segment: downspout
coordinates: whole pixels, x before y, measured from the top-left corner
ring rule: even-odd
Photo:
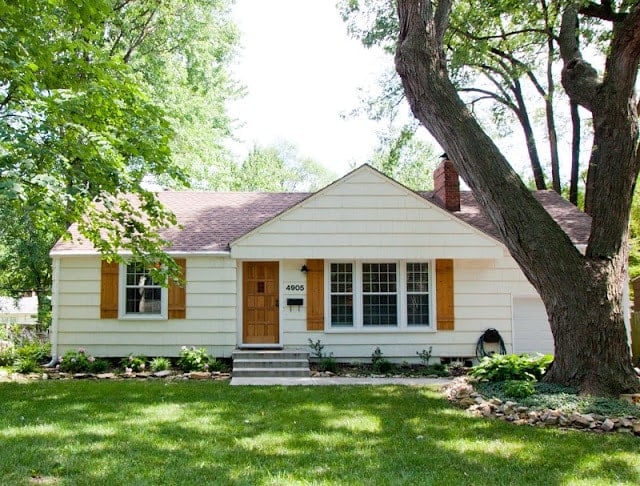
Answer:
[[[60,261],[60,257],[53,256],[52,261],[52,321],[49,330],[49,337],[51,345],[51,361],[44,366],[46,368],[54,368],[58,361],[58,336],[59,314],[59,299]]]

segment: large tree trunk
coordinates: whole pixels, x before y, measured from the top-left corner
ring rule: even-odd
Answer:
[[[633,372],[622,313],[622,289],[625,282],[626,234],[621,225],[628,223],[631,191],[628,185],[622,182],[627,177],[635,177],[637,171],[618,176],[607,204],[613,204],[619,212],[608,211],[609,225],[615,233],[605,234],[595,224],[606,224],[600,219],[594,219],[594,229],[586,257],[580,254],[563,231],[535,199],[462,102],[448,76],[442,44],[447,25],[452,0],[440,0],[435,11],[432,2],[425,0],[398,0],[400,35],[396,56],[396,68],[400,76],[413,113],[438,141],[449,155],[459,173],[499,232],[503,241],[527,278],[540,294],[548,313],[556,347],[556,362],[552,367],[548,379],[558,383],[577,387],[583,392],[604,395],[640,390],[640,383]]]

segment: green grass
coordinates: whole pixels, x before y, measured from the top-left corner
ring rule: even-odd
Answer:
[[[199,484],[380,484],[384,485],[449,484],[499,485],[504,484],[638,484],[640,480],[640,439],[629,436],[596,434],[525,427],[473,417],[451,406],[431,389],[406,387],[232,387],[220,382],[134,382],[47,381],[27,384],[0,383],[0,484],[28,484],[34,475],[41,483],[82,485]]]

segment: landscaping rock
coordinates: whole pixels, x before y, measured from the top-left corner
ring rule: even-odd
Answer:
[[[113,379],[117,376],[113,373],[101,373],[96,375],[96,377],[99,379]]]
[[[583,414],[576,412],[567,415],[559,410],[546,409],[542,410],[529,409],[512,401],[502,402],[496,398],[486,399],[474,390],[467,395],[469,383],[463,383],[467,378],[456,378],[453,382],[443,386],[443,392],[450,400],[454,401],[474,415],[502,420],[518,425],[528,425],[538,427],[554,427],[567,428],[596,433],[615,432],[640,435],[640,418],[630,417],[607,417],[596,414]],[[462,390],[462,397],[458,394]]]
[[[194,372],[189,373],[188,375],[190,379],[199,380],[203,380],[210,379],[211,377],[211,373],[207,372],[194,371]]]
[[[156,372],[151,375],[157,378],[164,378],[172,375],[173,374],[171,370],[163,370]]]
[[[609,432],[615,428],[615,424],[611,419],[607,418],[602,422],[601,429],[606,432]]]
[[[581,414],[577,412],[573,412],[570,418],[572,423],[578,426],[587,428],[594,422],[594,418],[588,414]]]
[[[72,375],[74,379],[86,379],[91,377],[93,376],[87,373],[76,373]]]

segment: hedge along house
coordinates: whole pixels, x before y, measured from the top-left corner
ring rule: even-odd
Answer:
[[[436,170],[434,192],[414,192],[365,164],[316,193],[248,193],[162,192],[157,196],[177,217],[183,229],[171,228],[164,234],[173,244],[169,252],[184,269],[185,287],[159,288],[137,264],[107,264],[90,246],[77,240],[59,242],[51,252],[54,270],[52,343],[54,356],[81,346],[98,356],[125,356],[131,353],[152,356],[176,356],[181,345],[204,347],[217,357],[228,357],[236,348],[308,348],[308,340],[320,340],[338,360],[369,359],[374,348],[380,347],[385,357],[396,360],[416,360],[416,352],[431,347],[434,357],[474,357],[478,339],[487,328],[497,328],[509,352],[553,352],[553,343],[544,307],[470,193],[459,189],[458,175],[450,162],[445,160]],[[578,246],[587,244],[591,219],[552,191],[539,191],[534,194]]]

